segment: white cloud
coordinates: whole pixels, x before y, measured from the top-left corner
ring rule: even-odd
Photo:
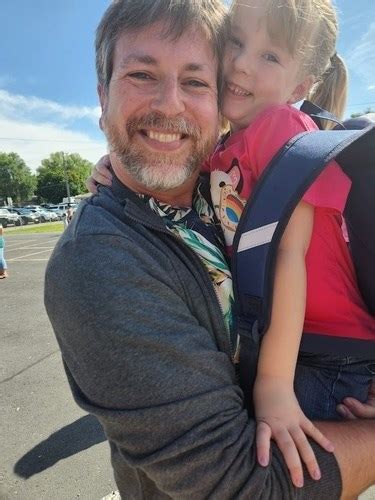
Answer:
[[[5,152],[17,152],[30,168],[33,172],[40,166],[42,159],[46,158],[52,153],[58,151],[63,151],[69,153],[78,153],[84,158],[95,163],[106,151],[106,145],[104,137],[102,141],[92,139],[86,134],[62,128],[55,124],[51,123],[42,123],[22,122],[14,120],[5,119],[0,116],[0,151]],[[14,140],[14,138],[23,138],[23,140]]]
[[[7,152],[17,152],[30,168],[34,171],[41,165],[41,160],[47,157],[53,152],[62,151],[69,153],[79,153],[82,157],[94,162],[106,151],[105,139],[99,140],[91,138],[89,133],[72,130],[75,120],[86,120],[88,130],[94,130],[94,123],[97,124],[100,113],[100,109],[96,107],[64,106],[56,102],[31,96],[16,95],[0,88],[0,151]]]
[[[367,90],[370,91],[374,91],[375,89],[375,85],[371,85],[369,86],[368,86]]]
[[[375,22],[372,22],[369,26],[367,30],[362,36],[358,43],[352,46],[349,57],[347,59],[347,63],[351,71],[352,71],[359,75],[364,82],[371,87],[375,87],[373,83],[375,79],[375,53],[374,49],[375,31]]]
[[[73,120],[85,118],[88,118],[97,123],[100,115],[100,107],[91,107],[69,106],[62,105],[56,102],[32,96],[25,96],[11,93],[3,89],[0,89],[0,113],[4,113],[8,115],[14,116],[15,112],[18,115],[27,116],[32,113],[33,114],[38,113],[38,116],[48,116],[65,120]]]

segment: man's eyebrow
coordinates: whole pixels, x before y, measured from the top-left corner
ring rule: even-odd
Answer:
[[[134,63],[139,63],[147,65],[157,65],[157,60],[153,57],[149,55],[137,54],[130,54],[123,59],[120,64],[121,68],[127,68],[125,67]],[[198,71],[202,71],[208,66],[205,64],[193,63],[189,63],[185,65],[184,70],[196,72]]]
[[[149,65],[154,65],[157,63],[156,59],[151,56],[147,55],[137,54],[130,54],[121,61],[121,66],[122,68],[127,66],[133,63],[139,63]]]

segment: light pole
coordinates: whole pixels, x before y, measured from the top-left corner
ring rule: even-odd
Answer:
[[[68,201],[69,206],[71,202],[70,192],[70,189],[67,172],[67,168],[65,158],[65,153],[63,152],[62,154],[64,171],[64,175],[66,187],[66,190]]]

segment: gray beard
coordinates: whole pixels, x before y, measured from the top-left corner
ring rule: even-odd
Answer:
[[[106,134],[111,150],[119,159],[123,167],[135,181],[150,190],[167,191],[179,187],[199,171],[205,159],[212,150],[217,137],[208,138],[204,143],[201,139],[201,132],[199,128],[186,122],[186,120],[181,118],[169,119],[153,114],[140,118],[131,120],[126,125],[127,139],[123,137],[117,127],[108,124],[106,128]],[[181,159],[173,159],[169,153],[157,153],[153,155],[144,153],[142,149],[133,143],[132,138],[140,129],[156,128],[161,131],[165,130],[168,133],[180,133],[188,136],[193,142],[190,154],[181,165]]]

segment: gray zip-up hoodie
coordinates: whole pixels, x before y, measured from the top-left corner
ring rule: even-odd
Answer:
[[[280,451],[274,446],[271,466],[264,468],[257,465],[255,454],[255,423],[249,419],[243,407],[243,395],[237,384],[230,356],[231,349],[218,302],[208,274],[197,255],[181,241],[165,229],[162,220],[131,192],[115,180],[113,189],[105,188],[82,204],[56,246],[46,271],[45,300],[47,311],[60,346],[68,378],[76,403],[99,419],[109,440],[116,482],[123,499],[271,499],[314,498],[334,500],[340,497],[341,484],[339,472],[334,456],[314,447],[324,477],[317,483],[305,476],[305,488],[298,490],[293,487]]]

